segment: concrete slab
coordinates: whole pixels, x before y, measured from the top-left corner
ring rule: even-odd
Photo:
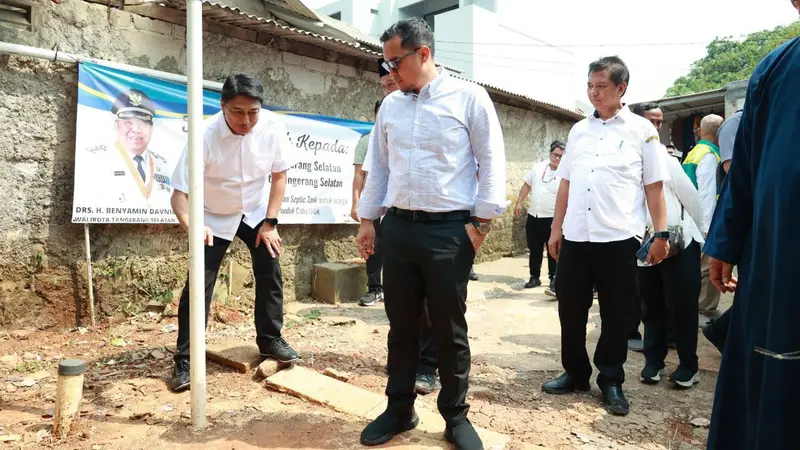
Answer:
[[[207,359],[228,367],[231,367],[242,373],[246,373],[255,368],[260,364],[263,359],[260,355],[257,346],[238,339],[232,339],[208,344],[206,351],[206,355]]]
[[[297,366],[277,373],[266,380],[267,385],[274,389],[284,392],[324,405],[341,412],[358,416],[370,420],[378,416],[386,408],[386,399],[384,395],[365,390],[326,376],[310,369]],[[422,408],[418,406],[416,410],[420,418],[420,425],[408,434],[409,439],[421,443],[436,438],[442,448],[451,448],[444,440],[443,434],[445,423],[439,413]],[[511,441],[509,437],[498,433],[475,427],[484,442],[484,448],[494,450],[505,449]]]
[[[344,302],[357,302],[364,293],[367,286],[367,276],[364,262],[329,262],[314,265],[314,273],[312,285],[312,292],[314,297],[329,304],[336,304]]]

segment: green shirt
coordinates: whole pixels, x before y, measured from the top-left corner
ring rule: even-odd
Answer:
[[[355,148],[354,165],[363,165],[368,150],[368,146],[370,137],[370,132],[361,137]]]

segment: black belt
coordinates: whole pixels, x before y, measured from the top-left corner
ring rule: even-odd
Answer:
[[[390,213],[399,217],[423,222],[430,221],[458,221],[468,219],[471,215],[470,211],[462,210],[443,212],[429,212],[417,210],[409,210],[393,207],[389,209]]]

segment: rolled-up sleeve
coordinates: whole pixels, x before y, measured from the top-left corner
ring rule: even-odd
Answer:
[[[655,127],[648,123],[642,142],[642,181],[645,186],[659,182],[668,181],[670,178],[665,159],[661,157],[662,145]]]
[[[372,220],[378,219],[386,213],[386,209],[383,205],[387,191],[390,172],[389,167],[388,143],[382,119],[385,108],[381,108],[371,133],[367,156],[370,160],[368,164],[369,172],[363,192],[358,204],[358,216],[363,219]]]
[[[503,136],[500,124],[494,105],[485,89],[479,88],[474,91],[469,114],[468,130],[471,146],[479,168],[479,176],[478,189],[475,206],[475,216],[484,219],[492,219],[505,213],[508,203],[506,199],[506,162]]]

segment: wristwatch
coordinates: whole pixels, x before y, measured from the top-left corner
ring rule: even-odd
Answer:
[[[665,230],[666,231],[661,231],[653,233],[653,238],[655,239],[659,239],[668,240],[670,235],[669,231]]]
[[[470,222],[477,230],[481,235],[485,235],[489,233],[491,230],[492,226],[490,222],[481,222],[477,220],[477,219],[473,217]]]
[[[276,227],[278,223],[278,219],[276,218],[269,218],[269,217],[265,219],[265,223],[266,223],[274,227],[275,225]]]

